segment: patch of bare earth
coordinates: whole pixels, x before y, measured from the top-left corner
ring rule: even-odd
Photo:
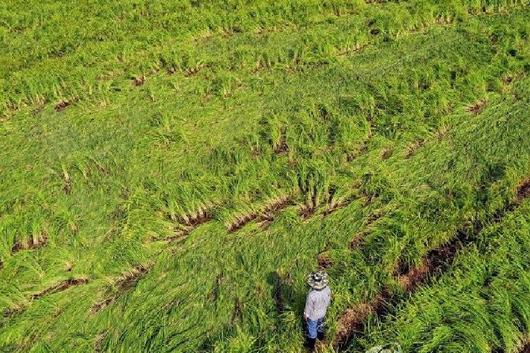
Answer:
[[[383,295],[377,295],[371,302],[359,303],[345,310],[338,320],[338,329],[333,343],[334,347],[340,349],[348,344],[353,334],[361,332],[364,328],[364,324],[371,315],[376,314],[378,309],[384,301]]]
[[[69,106],[71,105],[71,102],[68,100],[64,99],[62,100],[61,100],[57,103],[56,103],[55,107],[54,107],[57,112],[60,112],[64,110]]]
[[[132,80],[133,85],[137,87],[141,86],[145,83],[146,77],[144,75],[140,75],[142,76],[134,77]]]
[[[476,115],[480,114],[484,109],[486,106],[487,102],[485,99],[481,99],[466,108],[466,111],[471,114]]]
[[[32,295],[31,299],[35,300],[53,294],[67,290],[71,287],[76,286],[87,284],[89,281],[85,278],[72,278],[63,281],[57,284],[42,291]]]
[[[263,229],[273,221],[277,214],[287,207],[292,204],[292,197],[289,195],[285,195],[274,199],[270,201],[260,210],[255,212],[251,212],[244,214],[238,216],[227,225],[227,230],[230,232],[235,232],[241,229],[249,223],[255,221],[260,222]]]
[[[40,234],[36,237],[32,236],[28,239],[25,241],[16,241],[12,247],[11,252],[14,254],[20,251],[27,250],[35,250],[43,247],[47,244],[48,240],[48,237],[46,233],[41,233],[43,234]]]
[[[431,270],[431,268],[429,265],[428,260],[424,259],[420,265],[411,269],[407,272],[398,276],[398,282],[401,287],[407,292],[412,291],[418,284],[423,282],[427,277]]]
[[[516,196],[516,200],[517,202],[521,202],[526,198],[530,197],[530,177],[529,177],[520,184],[517,189]]]
[[[332,266],[332,262],[328,255],[324,252],[321,253],[317,255],[317,261],[319,269],[324,270],[329,268]]]
[[[237,216],[227,227],[228,232],[235,232],[239,230],[249,223],[256,219],[258,216],[258,214],[254,212],[250,212],[252,213],[248,213],[241,215]]]
[[[292,195],[286,195],[277,199],[266,205],[266,206],[261,213],[256,219],[261,224],[262,228],[267,227],[275,218],[279,213],[289,206],[293,205]]]
[[[149,268],[142,265],[137,265],[127,272],[123,274],[117,279],[113,285],[115,289],[112,293],[107,295],[107,297],[95,304],[91,308],[91,312],[95,313],[103,309],[114,302],[118,298],[126,292],[134,288],[137,284],[140,279],[148,273]]]

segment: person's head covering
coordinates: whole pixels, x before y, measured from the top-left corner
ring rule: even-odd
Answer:
[[[322,271],[316,271],[318,272],[313,272],[308,275],[307,282],[311,288],[315,289],[316,290],[321,290],[325,288],[328,284],[328,276],[326,272]]]

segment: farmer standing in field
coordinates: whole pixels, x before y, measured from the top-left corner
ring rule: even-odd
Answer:
[[[308,339],[307,340],[307,345],[310,351],[314,351],[316,339],[323,340],[324,338],[324,319],[326,312],[331,300],[331,291],[328,285],[328,281],[327,274],[323,271],[311,272],[308,277],[307,282],[311,288],[307,296],[304,314],[304,318],[306,322]]]

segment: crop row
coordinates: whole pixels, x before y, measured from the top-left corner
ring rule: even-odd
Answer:
[[[466,229],[459,230],[449,242],[429,251],[416,267],[401,270],[397,265],[399,271],[395,274],[396,280],[407,295],[420,289],[421,285],[428,281],[432,281],[434,277],[440,276],[445,272],[450,269],[456,256],[479,240],[479,236],[485,227],[491,227],[503,221],[505,217],[516,211],[526,198],[530,197],[530,178],[524,178],[516,190],[515,198],[493,214],[488,219],[478,220],[471,226],[471,233]],[[393,314],[393,309],[399,305],[400,301],[408,297],[387,290],[376,295],[370,302],[358,304],[348,309],[340,316],[338,331],[333,344],[341,351],[349,347],[351,340],[356,340],[364,331],[370,315],[376,315],[379,321]]]
[[[109,15],[125,16],[124,27],[118,26],[120,40],[116,42],[115,31],[100,32],[101,19],[95,17],[92,24],[78,30],[90,39],[79,35],[72,37],[72,27],[78,27],[77,22],[62,23],[56,32],[42,32],[40,24],[29,30],[24,25],[19,29],[23,36],[8,36],[9,58],[3,72],[4,81],[2,110],[27,105],[41,105],[52,102],[59,112],[79,99],[94,96],[99,99],[112,92],[129,90],[134,86],[143,86],[147,77],[162,70],[172,73],[177,72],[184,76],[191,76],[206,68],[209,73],[206,78],[214,82],[214,93],[223,96],[240,78],[240,72],[248,73],[260,68],[269,69],[274,67],[292,69],[305,64],[323,64],[337,61],[337,57],[369,45],[403,37],[406,33],[421,30],[447,22],[466,20],[470,14],[489,14],[523,10],[526,0],[482,6],[466,2],[441,5],[434,1],[419,7],[414,4],[385,4],[377,7],[371,6],[341,4],[293,8],[280,13],[273,8],[287,6],[283,2],[266,4],[262,10],[269,11],[282,22],[283,31],[237,32],[228,37],[214,31],[205,38],[184,33],[176,36],[172,31],[183,30],[185,26],[169,29],[162,27],[155,35],[151,24],[139,21],[141,8],[121,9],[118,4],[109,5]],[[341,17],[325,11],[315,17],[321,17],[312,28],[308,25],[316,21],[309,16],[294,25],[294,29],[286,23],[297,21],[294,13],[334,8],[357,6],[350,15]],[[44,13],[61,10],[66,18],[73,18],[71,13],[84,16],[84,12],[78,12],[81,8],[43,9]],[[23,49],[27,49],[28,42],[34,42],[40,40],[32,49],[51,51],[31,55],[31,61]],[[17,27],[15,14],[7,20],[12,31]],[[188,20],[197,21],[201,12],[192,10]],[[139,39],[140,33],[151,39],[149,46]],[[47,45],[48,41],[69,48],[62,51],[55,46]],[[199,25],[208,33],[210,25]],[[153,12],[145,18],[162,16]],[[89,34],[84,31],[94,31],[98,33]],[[242,9],[251,13],[257,10]],[[257,41],[262,44],[252,47]],[[250,27],[259,28],[257,23]],[[248,12],[243,18],[249,18]]]

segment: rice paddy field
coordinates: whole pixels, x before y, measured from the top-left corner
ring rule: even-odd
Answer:
[[[379,345],[398,343],[403,353],[530,353],[530,13],[529,0],[410,0],[406,1],[330,0],[275,0],[65,1],[5,0],[0,7],[0,352],[180,352],[287,353],[305,352],[302,315],[307,291],[306,274],[319,268],[327,270],[334,297],[326,318],[327,339],[318,343],[317,352],[360,353]]]

